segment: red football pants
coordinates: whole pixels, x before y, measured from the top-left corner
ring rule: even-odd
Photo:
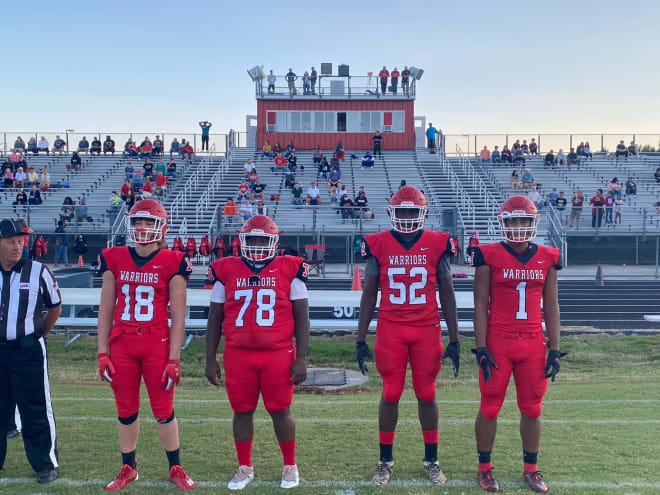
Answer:
[[[520,412],[531,418],[537,418],[541,415],[542,401],[547,389],[547,381],[544,370],[546,362],[547,347],[545,338],[542,333],[530,334],[514,334],[489,331],[487,337],[487,346],[497,365],[497,369],[491,368],[491,378],[486,385],[483,380],[483,374],[479,371],[479,383],[481,394],[481,402],[480,409],[484,417],[489,420],[497,418],[505,398],[508,385],[512,373],[516,384],[517,401]]]
[[[111,386],[114,392],[118,415],[121,419],[129,417],[139,412],[140,400],[140,385],[143,377],[147,389],[153,414],[156,419],[163,420],[168,419],[173,411],[173,402],[174,386],[167,392],[161,384],[161,377],[169,358],[170,345],[167,335],[163,336],[162,331],[154,334],[143,335],[129,334],[121,334],[113,338],[110,347],[110,356],[115,369]]]
[[[296,352],[293,346],[274,350],[248,350],[225,346],[223,354],[223,365],[225,372],[225,385],[231,406],[235,413],[244,413],[256,409],[261,391],[266,410],[270,412],[282,412],[290,406],[293,396],[293,383],[290,378],[290,370],[296,358]]]
[[[425,402],[430,402],[435,399],[436,391],[436,380],[442,365],[440,360],[443,353],[440,324],[429,326],[405,326],[379,320],[375,346],[375,356],[376,366],[383,380],[383,397],[389,403],[398,402],[403,392],[408,360],[411,366],[413,387],[416,397]]]

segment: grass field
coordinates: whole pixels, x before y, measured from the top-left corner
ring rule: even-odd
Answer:
[[[549,386],[543,413],[543,434],[539,463],[554,494],[660,494],[660,336],[565,339],[561,347],[568,352],[556,383]],[[335,494],[362,493],[426,493],[471,494],[483,493],[474,482],[476,467],[473,421],[478,408],[477,372],[469,339],[463,339],[461,376],[455,380],[448,365],[437,381],[440,416],[439,462],[449,481],[446,487],[432,488],[424,477],[422,468],[423,446],[414,397],[408,386],[402,401],[394,451],[396,462],[392,484],[381,489],[369,483],[378,459],[377,420],[380,380],[374,366],[367,385],[352,394],[295,394],[292,410],[297,420],[298,460],[302,483],[293,493]],[[82,338],[66,349],[60,336],[49,339],[51,385],[57,425],[61,480],[46,486],[37,485],[19,439],[10,440],[5,468],[0,474],[0,494],[77,494],[100,493],[103,485],[119,472],[120,459],[112,391],[97,380],[94,338]],[[175,408],[180,424],[182,463],[199,486],[198,493],[224,493],[236,466],[231,427],[232,413],[223,388],[215,389],[204,379],[203,339],[196,339],[182,355],[183,380],[175,395]],[[532,493],[520,481],[522,458],[514,393],[510,393],[501,415],[493,458],[497,478],[506,493]],[[121,492],[125,493],[173,493],[178,491],[167,483],[167,461],[159,443],[146,396],[142,393],[142,430],[137,452],[141,479]],[[276,493],[281,472],[281,456],[267,415],[260,404],[256,417],[254,451],[255,480],[245,493]],[[354,339],[312,339],[308,360],[310,365],[354,367]]]

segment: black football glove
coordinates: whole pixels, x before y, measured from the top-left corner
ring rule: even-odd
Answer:
[[[560,369],[560,358],[565,356],[568,353],[562,353],[557,350],[549,350],[547,360],[546,366],[544,371],[546,372],[545,378],[551,378],[551,382],[555,382],[555,376],[559,373]]]
[[[453,366],[454,376],[457,377],[459,372],[460,364],[460,342],[456,341],[457,342],[450,342],[446,348],[441,360],[443,362],[448,358],[452,359]]]
[[[477,361],[483,373],[484,383],[487,383],[491,377],[491,373],[490,366],[493,366],[496,370],[498,367],[494,359],[490,353],[487,347],[480,347],[476,349],[472,349],[472,351],[476,356]]]
[[[367,343],[363,341],[358,341],[360,342],[356,342],[356,347],[357,359],[360,370],[364,376],[368,371],[367,362],[373,362],[373,358],[370,350]]]

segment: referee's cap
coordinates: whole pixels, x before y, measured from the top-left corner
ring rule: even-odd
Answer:
[[[20,225],[17,220],[13,219],[3,219],[0,223],[0,238],[7,238],[12,237],[18,235],[24,235],[23,229]]]

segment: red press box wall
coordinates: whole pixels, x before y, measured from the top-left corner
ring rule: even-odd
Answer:
[[[383,149],[412,149],[414,145],[414,100],[399,101],[337,100],[328,101],[314,100],[296,101],[292,99],[284,100],[257,100],[257,144],[260,149],[267,139],[273,146],[277,140],[284,147],[290,138],[298,149],[313,149],[317,144],[323,149],[333,149],[338,141],[342,141],[346,149],[370,149],[373,145],[372,137],[374,133],[351,133],[347,132],[327,133],[321,133],[267,132],[267,111],[405,111],[405,133],[384,132],[380,129],[383,136]]]

